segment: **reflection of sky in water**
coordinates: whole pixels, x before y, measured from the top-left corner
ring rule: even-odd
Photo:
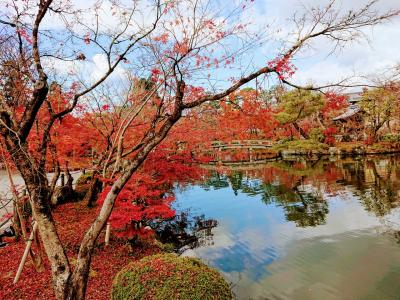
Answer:
[[[236,197],[231,187],[205,190],[197,185],[178,193],[175,207],[179,210],[191,209],[193,213],[205,214],[206,218],[218,219],[219,225],[213,229],[214,237],[214,245],[187,251],[185,255],[200,256],[204,261],[220,270],[233,284],[233,290],[239,299],[361,299],[400,299],[400,248],[390,236],[381,233],[386,230],[384,224],[396,224],[400,212],[395,208],[390,215],[380,219],[365,210],[358,200],[352,194],[351,188],[347,188],[341,196],[323,196],[328,201],[329,211],[324,225],[301,228],[286,220],[283,207],[275,204],[266,204],[261,201],[261,195],[250,196],[241,192]]]

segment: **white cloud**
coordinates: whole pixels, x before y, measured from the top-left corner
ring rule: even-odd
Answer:
[[[343,78],[356,74],[362,76],[372,77],[386,69],[400,63],[400,19],[398,18],[389,22],[364,30],[368,40],[363,40],[349,45],[341,51],[333,55],[327,56],[332,49],[332,45],[329,41],[322,39],[316,39],[311,50],[304,51],[300,54],[295,63],[300,69],[293,79],[300,84],[313,83],[321,85],[328,83],[338,82]],[[259,1],[257,6],[259,10],[257,21],[263,16],[264,19],[273,19],[285,29],[277,35],[278,39],[286,35],[290,30],[291,22],[287,20],[296,10],[301,13],[303,5],[307,7],[318,6],[324,6],[328,1],[312,0],[305,0],[301,1],[295,0],[278,1],[274,0],[268,0],[264,1]],[[382,0],[376,4],[376,10],[383,12],[392,9],[400,9],[400,4],[398,0]],[[338,1],[339,5],[343,11],[350,9],[356,9],[365,5],[367,1],[363,0],[355,0],[353,1]],[[268,48],[264,48],[265,54],[272,50]]]
[[[54,74],[55,77],[60,78],[68,78],[67,80],[71,82],[76,81],[81,82],[88,86],[94,83],[104,76],[108,70],[108,65],[106,56],[103,54],[95,54],[92,58],[85,61],[67,61],[57,60],[53,58],[48,58],[43,61],[45,67],[53,71],[48,74]],[[108,82],[123,84],[127,79],[127,70],[122,65],[118,65],[112,74],[107,79]]]
[[[108,64],[106,56],[103,54],[95,54],[92,59],[94,64],[94,66],[93,70],[91,74],[91,78],[95,81],[100,79],[107,72],[109,67]],[[118,65],[114,72],[113,72],[111,76],[111,80],[113,79],[118,80],[118,79],[122,80],[126,78],[126,70],[120,65]]]
[[[295,83],[304,84],[311,82],[318,84],[324,84],[338,81],[343,78],[351,75],[355,72],[359,75],[369,75],[379,73],[385,68],[390,67],[400,62],[400,19],[398,18],[391,22],[377,26],[372,30],[365,31],[371,42],[354,43],[345,48],[341,53],[327,57],[332,45],[323,39],[317,39],[312,50],[304,51],[294,63],[300,68],[294,77]],[[288,35],[292,25],[288,18],[296,12],[300,13],[305,7],[318,6],[324,6],[329,0],[257,0],[252,8],[245,11],[241,19],[244,23],[251,21],[250,30],[254,33],[263,31],[267,34],[268,42],[259,48],[254,47],[242,57],[235,57],[238,67],[242,67],[237,73],[248,73],[252,67],[257,68],[266,64],[265,62],[275,57],[279,52],[277,48],[280,44],[278,40]],[[90,61],[84,62],[58,62],[52,66],[61,74],[78,72],[87,80],[99,79],[107,68],[105,60],[91,42],[91,45],[75,45],[76,49],[84,52]],[[101,3],[99,19],[104,31],[115,30],[121,25],[109,1],[98,2],[94,0],[83,1],[71,0],[73,8],[84,10],[82,21],[87,25],[93,28],[94,16],[93,5]],[[137,29],[150,24],[153,19],[153,12],[148,9],[150,1],[138,1],[139,6],[131,28]],[[50,14],[44,19],[43,28],[61,29],[62,21]],[[381,0],[376,7],[380,12],[392,8],[400,8],[399,0]],[[365,4],[368,0],[338,1],[338,5],[343,9],[358,8]],[[214,72],[212,76],[224,83],[230,76],[236,76],[235,71],[225,70],[220,72]],[[113,78],[120,78],[124,72],[123,67],[117,69]],[[222,8],[227,4],[222,2],[213,2],[214,7],[220,4]],[[83,35],[86,31],[81,26],[78,32]],[[130,0],[124,0],[120,3],[130,4]],[[239,45],[229,45],[229,50],[234,48]],[[181,29],[175,28],[176,32]]]

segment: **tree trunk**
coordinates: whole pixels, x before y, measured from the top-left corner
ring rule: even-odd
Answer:
[[[85,234],[81,243],[76,264],[72,274],[68,259],[56,230],[55,222],[52,217],[50,204],[51,192],[46,175],[45,165],[41,165],[37,166],[34,159],[29,154],[26,144],[21,144],[18,139],[13,139],[8,136],[6,140],[7,151],[12,154],[12,158],[23,178],[30,196],[30,200],[32,208],[32,215],[38,224],[40,235],[43,242],[44,248],[50,263],[53,282],[53,288],[57,299],[62,300],[80,300],[85,298],[86,291],[91,259],[95,243],[98,237],[105,226],[113,209],[117,196],[134,173],[142,164],[148,155],[167,135],[169,131],[181,116],[181,112],[179,104],[182,101],[183,93],[178,100],[173,114],[167,118],[156,134],[151,129],[143,140],[143,147],[139,150],[131,161],[128,167],[122,174],[113,184],[105,199],[100,211],[95,220]],[[183,91],[184,84],[180,87]]]
[[[97,196],[99,193],[101,189],[101,183],[97,176],[93,175],[93,177],[90,182],[89,188],[84,197],[83,201],[86,202],[88,207],[93,207],[94,203],[96,200]]]
[[[17,208],[18,204],[16,203],[14,203],[13,212],[13,219],[12,224],[15,234],[15,240],[17,241],[20,239],[21,235],[24,237],[24,233],[25,227],[23,230],[22,228],[20,215]],[[24,239],[25,241],[25,238]]]
[[[93,243],[89,243],[82,252],[79,257],[74,271],[72,275],[70,284],[67,288],[67,295],[66,300],[84,300],[85,298],[90,268],[92,254],[94,246],[95,240],[93,240]]]
[[[180,111],[177,111],[161,127],[157,135],[149,134],[144,140],[145,145],[137,154],[123,174],[114,182],[104,201],[99,214],[86,233],[81,243],[77,260],[71,280],[71,284],[68,286],[69,290],[67,298],[69,300],[81,300],[85,298],[88,278],[92,254],[96,241],[101,232],[104,228],[114,206],[117,196],[134,173],[144,161],[153,148],[159,144],[166,136],[169,131],[181,116]]]
[[[33,158],[28,153],[26,144],[21,144],[13,145],[13,141],[7,140],[6,146],[9,153],[12,153],[12,158],[24,181],[30,197],[30,202],[32,210],[32,217],[38,224],[39,233],[47,256],[51,266],[51,271],[54,291],[57,299],[63,300],[66,299],[66,292],[69,285],[71,273],[68,259],[57,233],[55,223],[51,214],[50,201],[50,194],[48,182],[46,175],[46,170],[38,167],[35,163]]]
[[[19,197],[17,189],[14,183],[9,165],[3,154],[3,161],[5,166],[9,181],[12,194],[13,198],[13,208],[14,214],[13,219],[13,223],[15,234],[17,241],[22,233],[23,240],[27,240],[26,225],[24,217],[22,210],[20,206],[20,197]]]
[[[30,191],[33,216],[38,223],[39,231],[44,248],[51,265],[54,291],[57,299],[65,299],[65,290],[70,278],[70,268],[68,259],[58,236],[53,218],[50,211],[50,207],[48,203],[47,186],[39,185],[34,185],[28,184],[28,190]]]
[[[297,122],[293,122],[293,125],[295,128],[300,134],[304,139],[308,139],[309,137],[307,133],[299,126]]]

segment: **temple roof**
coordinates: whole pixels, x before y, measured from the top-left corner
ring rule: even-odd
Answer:
[[[357,105],[350,105],[348,109],[342,114],[332,119],[335,121],[342,120],[343,120],[347,119],[355,115],[361,111],[361,108]]]
[[[351,104],[355,104],[360,101],[361,101],[362,97],[362,93],[360,92],[351,92],[353,93],[349,93],[343,94],[348,97],[348,102]]]

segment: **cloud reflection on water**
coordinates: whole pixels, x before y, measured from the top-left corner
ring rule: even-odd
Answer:
[[[392,208],[381,217],[377,211],[366,210],[367,206],[360,197],[360,193],[369,193],[370,180],[361,177],[363,184],[369,184],[364,189],[349,182],[343,183],[343,178],[337,178],[340,185],[340,192],[322,191],[316,201],[326,201],[328,209],[321,225],[300,227],[302,223],[287,220],[287,205],[293,205],[291,201],[303,201],[284,198],[282,203],[271,201],[265,205],[265,194],[250,193],[242,187],[233,192],[230,183],[228,187],[221,186],[217,189],[209,188],[205,190],[199,186],[195,186],[177,195],[177,208],[191,207],[219,221],[218,227],[213,229],[214,245],[194,249],[184,254],[200,257],[209,264],[218,268],[234,284],[233,289],[239,299],[339,299],[359,299],[364,297],[372,299],[393,299],[400,294],[400,287],[389,285],[400,278],[400,248],[391,234],[400,228],[399,224],[400,208]],[[307,188],[311,183],[303,176],[302,189],[312,190],[313,186]],[[274,178],[274,184],[279,183],[279,178]],[[320,177],[318,187],[324,179]],[[310,217],[309,213],[299,217]],[[387,166],[387,164],[380,163],[376,165]],[[305,203],[305,211],[310,208]]]

